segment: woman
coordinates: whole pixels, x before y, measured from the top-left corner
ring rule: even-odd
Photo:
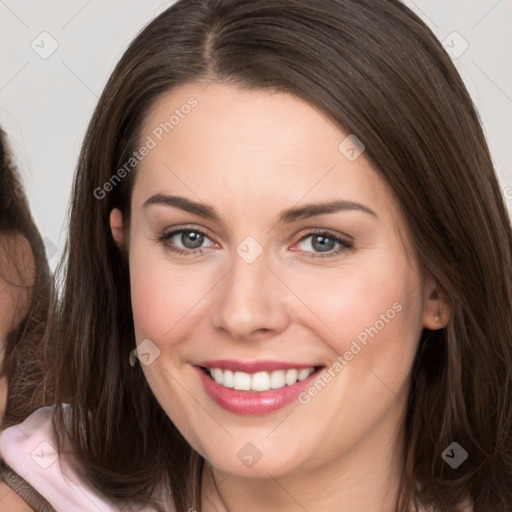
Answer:
[[[177,2],[147,26],[126,51],[107,84],[87,132],[74,184],[63,292],[52,327],[49,358],[56,363],[56,403],[72,404],[38,411],[21,426],[57,444],[64,472],[96,498],[99,509],[258,511],[324,510],[379,511],[437,510],[509,511],[512,504],[511,370],[512,364],[512,236],[510,222],[480,125],[469,96],[450,59],[427,27],[400,2],[388,0],[238,2],[190,0]],[[32,485],[58,509],[62,473]],[[0,450],[10,445],[9,464],[25,442],[10,429],[1,436]]]
[[[49,271],[43,243],[32,218],[22,186],[7,144],[5,133],[0,128],[0,308],[1,378],[0,417],[3,428],[18,424],[28,415],[44,403],[43,378],[40,343],[46,323],[50,286]],[[12,494],[5,496],[5,484],[0,484],[2,503],[7,506],[13,498]],[[7,477],[4,467],[2,477]]]

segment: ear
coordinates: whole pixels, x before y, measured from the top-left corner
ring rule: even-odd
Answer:
[[[116,208],[111,211],[110,216],[110,227],[113,238],[115,242],[120,249],[124,247],[124,232],[123,217],[121,211]]]
[[[452,311],[449,299],[444,291],[438,283],[433,278],[429,277],[426,282],[424,297],[423,327],[432,330],[437,330],[446,327],[451,317]]]

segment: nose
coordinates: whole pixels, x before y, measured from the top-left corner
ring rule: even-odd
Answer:
[[[290,303],[287,296],[287,290],[275,276],[275,271],[269,270],[265,251],[255,262],[248,263],[235,254],[232,268],[217,287],[215,301],[213,305],[212,320],[214,327],[234,339],[245,341],[260,339],[273,336],[285,330],[290,320]]]

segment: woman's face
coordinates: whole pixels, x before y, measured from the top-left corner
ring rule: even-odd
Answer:
[[[397,204],[385,182],[371,166],[355,141],[310,105],[291,95],[266,91],[248,91],[214,82],[207,87],[188,84],[161,98],[147,116],[141,141],[147,147],[134,181],[128,243],[134,325],[142,368],[157,400],[191,445],[217,469],[234,474],[269,477],[313,470],[351,457],[365,446],[368,454],[394,442],[406,401],[412,363],[423,327],[436,328],[434,318],[437,312],[430,283],[422,279],[416,262],[406,250],[408,241]],[[114,210],[110,220],[117,243],[126,243],[120,211]]]

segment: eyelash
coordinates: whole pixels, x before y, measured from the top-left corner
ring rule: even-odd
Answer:
[[[337,256],[341,253],[354,248],[352,241],[342,238],[327,230],[318,229],[308,232],[301,237],[296,244],[302,242],[311,236],[320,235],[325,237],[331,239],[340,246],[334,250],[325,253],[321,253],[309,251],[304,251],[309,259],[325,258]],[[182,228],[166,233],[158,237],[157,241],[163,245],[167,249],[180,255],[189,256],[189,257],[202,255],[206,247],[195,249],[184,249],[171,245],[167,243],[171,238],[178,234],[190,232],[194,232],[207,238],[209,238],[207,234],[200,229],[192,228]]]

